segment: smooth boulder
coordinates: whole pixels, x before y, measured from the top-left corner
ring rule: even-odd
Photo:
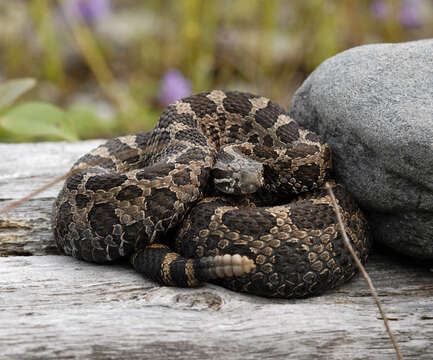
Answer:
[[[357,47],[341,53],[325,61],[312,73],[295,93],[290,106],[290,114],[299,124],[320,134],[330,144],[333,154],[335,175],[347,188],[358,201],[367,214],[375,239],[404,254],[422,259],[433,259],[433,39],[405,43],[368,45]]]

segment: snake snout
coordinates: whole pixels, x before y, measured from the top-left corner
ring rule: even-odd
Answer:
[[[263,185],[263,180],[262,171],[259,171],[259,169],[255,169],[258,171],[250,172],[243,172],[239,173],[239,186],[242,193],[243,194],[251,194],[257,192]]]
[[[240,146],[235,144],[236,145],[229,145],[220,150],[217,160],[212,170],[212,176],[214,180],[215,188],[222,193],[236,195],[243,195],[255,193],[264,185],[263,164],[240,152],[238,148]]]
[[[226,164],[222,167],[220,163],[218,168],[214,168],[212,174],[215,187],[218,191],[226,194],[241,195],[251,194],[256,192],[264,185],[263,168],[261,163],[254,162],[254,164],[250,164],[241,168],[232,166],[230,164]]]

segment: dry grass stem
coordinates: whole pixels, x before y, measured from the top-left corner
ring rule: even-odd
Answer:
[[[83,170],[92,165],[89,165],[89,166],[77,168],[66,173],[56,178],[50,182],[43,186],[38,188],[26,196],[22,198],[12,202],[8,205],[1,209],[0,210],[0,215],[8,212],[19,206],[25,202],[36,196],[54,185],[59,182],[64,180],[68,177]]]
[[[0,210],[0,215],[8,212],[19,206],[25,202],[36,196],[49,188],[58,183],[79,172],[83,171],[93,166],[100,165],[108,160],[104,158],[101,158],[96,160],[89,162],[85,165],[75,168],[56,178],[47,184],[38,188],[26,196],[22,198],[12,202]],[[119,152],[116,155],[117,157],[123,159],[129,157],[133,157],[137,155],[137,151],[136,149]],[[152,151],[159,151],[163,145],[157,145],[152,148]],[[145,151],[141,151],[141,155],[145,155]]]
[[[104,158],[102,158],[90,162],[85,165],[75,168],[56,178],[50,182],[38,188],[26,196],[22,198],[12,202],[0,210],[0,215],[8,212],[19,206],[25,202],[36,196],[54,185],[62,181],[75,174],[85,170],[90,167],[99,165],[108,160]],[[138,155],[136,150],[128,150],[126,151],[120,152],[116,155],[119,157],[125,157]]]
[[[126,112],[128,108],[128,105],[123,97],[117,94],[113,89],[113,87],[116,83],[115,78],[108,65],[90,29],[78,11],[76,15],[76,19],[72,18],[68,13],[63,0],[58,0],[59,5],[61,6],[66,17],[73,36],[84,59],[86,61],[102,91],[109,100],[116,105],[121,112]]]
[[[399,347],[389,325],[388,319],[384,311],[380,300],[375,289],[371,279],[365,269],[355,252],[351,244],[347,235],[346,231],[337,203],[333,190],[329,183],[326,184],[327,189],[332,201],[333,205],[341,231],[345,246],[346,246],[354,260],[360,272],[364,278],[376,303],[385,325],[387,331],[391,340],[399,360],[403,360]]]

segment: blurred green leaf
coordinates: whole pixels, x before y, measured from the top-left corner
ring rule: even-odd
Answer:
[[[71,127],[64,112],[60,109],[50,104],[39,102],[30,102],[15,107],[0,116],[0,123],[4,129],[14,134],[32,138],[39,137],[44,137],[55,138],[72,141],[78,140],[77,136]]]
[[[10,80],[0,84],[0,110],[4,109],[13,104],[14,101],[23,94],[35,86],[36,80],[32,78],[24,78],[18,79]]]
[[[69,122],[73,128],[74,128],[80,139],[93,138],[100,137],[113,136],[113,135],[117,129],[118,124],[115,120],[111,119],[103,119],[96,114],[94,110],[84,106],[75,106],[67,110],[66,116]]]
[[[130,108],[128,112],[120,114],[118,118],[120,124],[131,124],[128,129],[124,131],[125,127],[122,127],[123,133],[132,133],[146,131],[153,129],[157,122],[161,114],[161,109],[155,109],[148,107],[139,105],[134,108]]]

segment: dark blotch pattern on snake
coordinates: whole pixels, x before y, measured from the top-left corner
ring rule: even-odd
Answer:
[[[329,177],[331,162],[329,147],[315,134],[298,126],[281,107],[266,98],[246,93],[215,90],[187,97],[167,107],[153,131],[114,138],[77,161],[73,168],[88,167],[68,177],[55,203],[53,213],[53,225],[56,242],[65,254],[96,263],[110,262],[122,257],[129,257],[136,270],[163,284],[181,286],[195,286],[208,280],[231,289],[271,297],[291,298],[318,294],[350,279],[357,272],[354,263],[343,243],[329,196],[324,188],[324,183]],[[340,184],[332,184],[352,244],[361,260],[366,261],[369,248],[369,239],[365,217]]]

